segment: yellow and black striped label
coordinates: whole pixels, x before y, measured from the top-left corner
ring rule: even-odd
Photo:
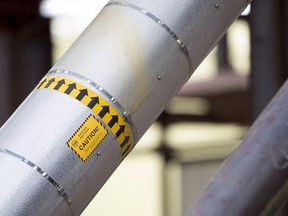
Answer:
[[[77,100],[90,109],[102,120],[104,124],[108,126],[112,132],[121,148],[123,158],[128,154],[131,149],[132,145],[132,140],[130,130],[125,121],[115,108],[99,95],[90,89],[83,85],[70,79],[57,76],[47,76],[43,78],[35,89],[35,90],[39,90],[44,89],[53,90],[67,95]]]

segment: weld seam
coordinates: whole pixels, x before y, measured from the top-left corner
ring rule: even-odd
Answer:
[[[63,187],[60,186],[53,178],[37,165],[26,158],[16,153],[4,148],[0,148],[0,152],[7,155],[17,159],[29,166],[36,171],[43,177],[51,183],[57,190],[59,195],[62,196],[69,206],[70,209],[73,216],[73,213],[71,207],[71,201],[68,196]]]
[[[130,3],[126,2],[118,1],[114,1],[116,2],[111,2],[106,5],[105,7],[113,5],[122,6],[130,8],[142,13],[151,19],[164,29],[176,42],[179,46],[181,52],[186,56],[189,66],[189,73],[191,76],[192,72],[192,62],[190,57],[189,52],[186,45],[177,35],[170,27],[157,17],[148,11],[144,9]]]
[[[91,80],[82,75],[71,71],[59,69],[55,70],[53,70],[49,71],[47,75],[51,75],[59,73],[65,74],[76,77],[77,78],[83,81],[94,88],[101,94],[105,97],[107,97],[113,105],[114,108],[118,111],[120,115],[127,124],[131,130],[132,132],[133,140],[135,140],[137,136],[137,131],[135,126],[132,120],[130,113],[126,110],[124,108],[117,100],[104,89],[99,85]]]

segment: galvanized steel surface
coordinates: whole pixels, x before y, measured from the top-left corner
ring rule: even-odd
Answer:
[[[288,191],[287,182],[288,174],[287,170],[288,166],[288,153],[287,148],[288,132],[288,81],[270,103],[253,125],[249,132],[240,145],[235,151],[224,163],[216,175],[194,205],[191,211],[186,214],[188,216],[221,216],[225,215],[242,216],[253,216],[258,215],[273,216],[288,197]]]

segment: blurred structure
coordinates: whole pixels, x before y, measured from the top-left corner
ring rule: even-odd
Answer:
[[[157,197],[157,201],[143,195],[143,206],[146,201],[152,200],[156,203],[153,207],[161,209],[146,214],[158,216],[180,215],[191,203],[222,162],[231,152],[245,133],[245,129],[253,121],[276,92],[288,75],[288,2],[284,0],[273,1],[265,0],[255,0],[252,5],[251,13],[247,16],[242,16],[235,25],[247,26],[250,37],[248,52],[251,47],[251,61],[241,63],[247,65],[242,72],[240,66],[236,64],[242,60],[234,54],[240,48],[234,45],[241,41],[242,34],[235,39],[235,32],[229,31],[219,44],[208,63],[214,62],[216,70],[207,78],[193,81],[193,77],[161,116],[148,134],[153,137],[144,137],[143,144],[139,143],[133,154],[127,158],[127,169],[123,167],[123,178],[127,178],[129,172],[141,169],[146,171],[137,173],[140,177],[145,174],[147,185],[143,185],[144,189],[150,184],[156,195],[151,192],[149,196]],[[0,98],[2,102],[0,106],[0,124],[2,125],[48,70],[51,65],[52,49],[49,19],[41,16],[39,11],[41,0],[10,0],[0,2]],[[158,177],[156,183],[149,177],[149,173]],[[283,208],[281,215],[287,215],[287,209]],[[133,185],[130,178],[127,184]],[[89,210],[82,215],[89,215]],[[200,71],[196,71],[196,77]],[[130,186],[126,191],[134,187]],[[122,215],[128,215],[124,211]]]
[[[8,1],[0,1],[0,65],[1,69],[0,90],[1,109],[0,116],[0,124],[2,125],[12,113],[20,104],[51,66],[51,49],[49,25],[49,20],[40,16],[39,10],[40,0],[27,0],[23,1],[17,0],[10,0]]]

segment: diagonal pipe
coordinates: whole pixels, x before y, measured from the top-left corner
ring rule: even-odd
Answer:
[[[223,34],[249,3],[245,0],[127,0],[119,1],[111,0],[59,61],[53,67],[29,96],[0,130],[0,215],[80,215],[84,209],[121,162],[133,148],[136,143],[164,109],[169,101],[180,89]]]
[[[288,196],[288,171],[287,173],[288,165],[288,81],[285,83],[277,94],[254,123],[246,136],[240,145],[228,159],[226,159],[215,176],[193,205],[192,209],[187,212],[186,216],[221,216],[225,215],[242,216],[273,216],[285,202]]]

